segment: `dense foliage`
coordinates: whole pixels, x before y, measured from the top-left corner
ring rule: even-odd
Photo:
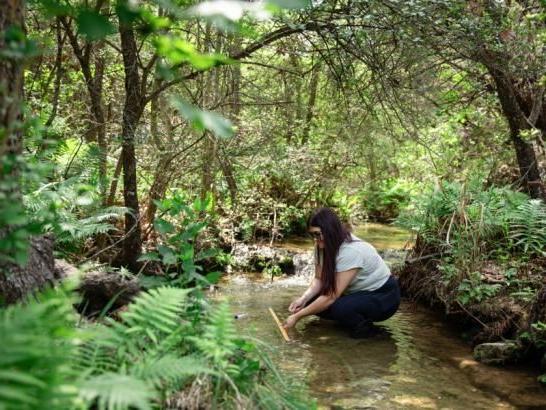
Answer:
[[[203,402],[224,408],[309,408],[295,388],[277,374],[267,356],[253,344],[239,337],[234,327],[233,318],[227,306],[207,303],[192,289],[161,287],[142,294],[121,313],[118,320],[106,318],[104,323],[87,323],[78,321],[72,307],[72,291],[68,289],[48,290],[26,305],[11,306],[0,313],[1,371],[0,407],[8,409],[60,408],[139,409],[160,408],[170,403],[171,408],[197,407]]]
[[[271,383],[282,383],[257,347],[234,336],[225,306],[210,306],[198,289],[217,282],[234,242],[275,241],[305,232],[307,214],[316,206],[332,206],[347,221],[397,222],[418,232],[418,257],[433,255],[444,300],[469,308],[502,296],[524,303],[523,312],[538,306],[543,274],[538,274],[546,247],[545,173],[546,153],[545,66],[546,12],[544,1],[377,0],[368,2],[285,0],[212,2],[185,1],[8,0],[0,12],[0,290],[7,292],[14,275],[25,276],[24,266],[36,253],[28,239],[47,233],[56,236],[55,255],[75,263],[98,262],[138,279],[146,290],[121,316],[85,326],[76,322],[70,307],[72,293],[52,290],[25,305],[2,308],[2,348],[11,349],[0,371],[0,407],[72,406],[108,408],[160,406],[170,401],[197,399],[220,406],[298,407],[300,402]],[[537,319],[517,336],[544,353],[544,322]],[[128,395],[114,388],[121,379],[140,395]]]

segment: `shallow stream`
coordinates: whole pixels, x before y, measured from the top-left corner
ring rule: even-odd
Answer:
[[[450,327],[444,324],[436,314],[405,301],[396,315],[381,324],[386,330],[385,334],[369,339],[353,340],[329,321],[312,317],[303,319],[290,334],[292,341],[285,343],[268,310],[271,306],[281,318],[287,317],[287,308],[292,299],[300,295],[309,279],[297,276],[273,281],[241,274],[232,276],[222,285],[220,295],[229,299],[234,314],[240,315],[237,324],[242,333],[256,337],[273,348],[272,357],[285,372],[308,386],[310,395],[316,399],[320,408],[383,409],[491,409],[546,408],[546,390],[538,386],[535,374],[530,370],[515,369],[509,370],[485,366],[472,360],[471,349]],[[409,240],[409,235],[403,231],[378,225],[357,228],[354,233],[382,250],[402,248]],[[304,250],[311,248],[311,241],[302,239],[283,244],[284,247]]]

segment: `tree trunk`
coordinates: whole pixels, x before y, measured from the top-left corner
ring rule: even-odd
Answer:
[[[107,201],[107,163],[108,145],[106,135],[106,125],[103,104],[103,80],[105,63],[104,58],[100,51],[104,44],[102,41],[95,49],[95,74],[93,79],[92,90],[90,94],[94,116],[96,123],[96,130],[97,142],[99,150],[99,191],[104,205]]]
[[[110,189],[106,205],[108,206],[112,206],[114,204],[116,195],[119,178],[121,174],[123,163],[121,153],[117,161],[116,166],[112,180],[111,179]]]
[[[238,190],[236,179],[234,175],[233,167],[225,149],[227,144],[218,140],[217,159],[227,185],[232,207],[236,204],[237,200]],[[231,90],[230,111],[231,119],[235,127],[238,128],[240,124],[241,98],[240,89],[241,91],[241,69],[240,65],[236,64],[230,68],[231,80],[230,86]],[[230,47],[230,54],[235,54],[241,51],[241,37],[236,34]]]
[[[11,304],[24,299],[27,295],[53,283],[63,275],[56,269],[53,254],[54,241],[52,236],[46,235],[31,239],[28,257],[28,261],[25,266],[21,266],[14,264],[3,264],[0,267],[0,296],[2,304]]]
[[[74,32],[70,22],[65,18],[61,18],[60,21],[64,26],[72,48],[81,68],[90,100],[91,108],[91,116],[89,130],[89,136],[95,136],[99,149],[99,189],[104,205],[108,202],[106,197],[107,187],[107,151],[106,126],[103,105],[103,92],[104,58],[101,53],[105,43],[101,41],[95,44],[86,41],[82,47],[78,40],[77,34]],[[101,8],[107,13],[109,6],[108,0]],[[91,70],[91,59],[92,52],[94,55],[94,70]]]
[[[234,174],[232,165],[224,150],[220,149],[217,153],[217,157],[224,177],[228,186],[229,193],[230,195],[231,205],[236,206],[238,190],[236,180]]]
[[[62,61],[62,55],[64,43],[66,37],[62,37],[62,29],[60,20],[57,17],[56,28],[56,32],[57,50],[55,62],[54,67],[55,73],[54,88],[54,92],[52,104],[52,110],[45,124],[46,127],[50,127],[52,124],[57,114],[63,72]]]
[[[18,158],[22,154],[23,139],[21,127],[22,118],[24,58],[0,58],[0,192],[3,197],[4,204],[17,202],[21,200],[20,184],[17,183],[20,176],[20,168]],[[55,275],[53,253],[53,241],[51,237],[39,237],[31,240],[27,264],[23,267],[12,263],[0,262],[0,297],[3,303],[13,303],[21,299],[30,292],[40,288],[45,284],[54,279]],[[0,10],[0,51],[6,49],[5,34],[8,29],[24,30],[24,3],[20,0],[6,0]],[[9,219],[7,225],[0,227],[0,240],[10,231]]]
[[[162,153],[155,171],[152,185],[150,189],[143,219],[144,221],[144,225],[149,226],[153,224],[155,219],[155,214],[157,210],[157,206],[155,202],[163,199],[171,178],[171,167],[172,157],[171,159],[172,154]]]
[[[124,186],[123,193],[125,206],[130,210],[125,216],[125,237],[123,243],[123,252],[122,263],[132,269],[138,269],[137,260],[141,254],[142,245],[139,206],[137,187],[135,144],[135,133],[143,110],[144,100],[141,94],[140,79],[137,55],[138,51],[133,28],[120,21],[119,28],[125,76],[125,99],[123,112],[122,133],[122,148],[123,178]]]
[[[216,137],[210,131],[206,131],[202,161],[202,175],[201,194],[200,196],[203,201],[206,197],[208,192],[214,193],[215,187],[214,172],[217,148]],[[219,70],[213,70],[208,73],[205,86],[203,89],[203,94],[202,103],[203,107],[213,106],[216,102],[219,89]],[[207,25],[205,36],[205,45],[211,44],[213,38],[210,25]],[[221,46],[221,39],[218,34],[214,42],[214,51],[219,53]],[[206,51],[213,51],[209,49]]]
[[[526,119],[523,111],[518,103],[514,87],[510,79],[501,71],[492,65],[486,65],[495,82],[497,92],[503,113],[508,123],[510,130],[510,138],[514,146],[518,163],[523,186],[532,198],[542,199],[546,200],[546,190],[542,182],[539,170],[535,152],[532,145],[521,137],[522,132],[531,129],[531,126]]]
[[[208,132],[205,138],[205,143],[202,160],[202,175],[201,194],[201,198],[203,201],[206,197],[208,192],[214,192],[214,160],[217,158],[216,151],[217,144],[216,143],[215,136]]]

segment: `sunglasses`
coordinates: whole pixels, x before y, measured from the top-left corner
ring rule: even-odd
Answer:
[[[321,240],[323,239],[322,232],[316,231],[312,231],[307,233],[309,234],[309,235],[312,239],[317,240]]]

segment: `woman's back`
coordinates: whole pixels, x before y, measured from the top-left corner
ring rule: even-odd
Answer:
[[[360,291],[372,291],[377,289],[386,283],[390,275],[390,270],[377,251],[372,245],[351,234],[352,241],[345,241],[341,245],[336,258],[336,272],[341,272],[356,268],[358,268],[357,273],[347,288],[344,293],[349,294]]]

